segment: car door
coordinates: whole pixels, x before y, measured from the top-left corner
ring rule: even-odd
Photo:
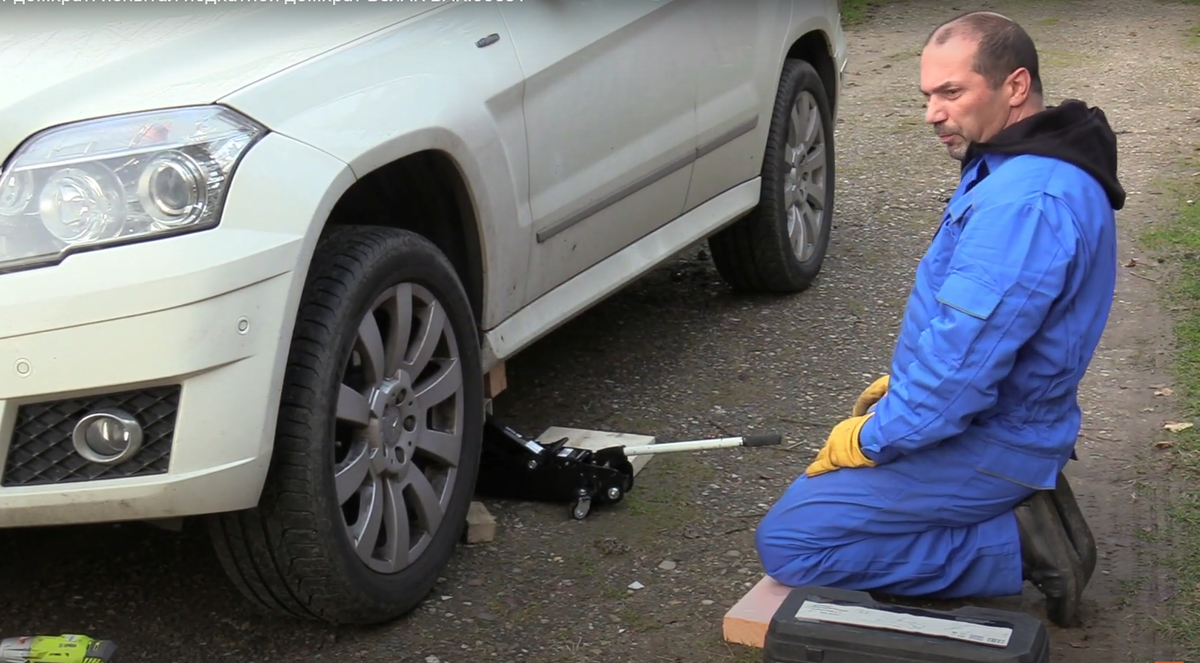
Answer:
[[[502,10],[525,76],[524,109],[529,156],[529,199],[534,238],[526,300],[532,300],[678,216],[684,207],[695,153],[696,43],[696,0],[626,0],[602,3],[593,0],[540,0],[536,2],[504,4]]]
[[[695,0],[694,12],[700,24],[696,39],[703,41],[704,47],[694,49],[702,58],[697,85],[698,158],[695,164],[685,209],[690,210],[732,187],[753,178],[760,173],[766,139],[779,80],[778,65],[786,47],[785,41],[792,16],[792,0],[759,0],[735,3],[724,0]]]

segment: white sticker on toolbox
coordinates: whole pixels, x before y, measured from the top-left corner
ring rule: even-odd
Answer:
[[[1014,631],[1010,628],[990,626],[946,619],[900,613],[855,606],[839,605],[806,600],[796,614],[796,619],[806,619],[872,628],[877,628],[901,631],[960,640],[999,647],[1007,647]]]

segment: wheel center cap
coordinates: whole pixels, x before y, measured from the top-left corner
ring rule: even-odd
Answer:
[[[372,417],[368,427],[368,437],[371,448],[371,461],[376,473],[402,475],[409,464],[414,446],[413,434],[416,428],[417,419],[412,411],[414,404],[410,377],[402,370],[396,377],[385,379],[374,391],[370,399]]]
[[[399,442],[404,430],[402,424],[402,417],[400,412],[393,408],[388,408],[380,421],[380,432],[385,446],[394,446]]]

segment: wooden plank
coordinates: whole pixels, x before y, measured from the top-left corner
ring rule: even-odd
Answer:
[[[467,527],[464,533],[465,543],[470,544],[493,542],[496,532],[496,521],[484,504],[478,501],[471,501],[467,517]]]
[[[759,648],[763,648],[770,623],[782,603],[793,589],[776,581],[765,575],[761,580],[744,595],[726,614],[723,620],[723,637],[728,642]]]
[[[507,388],[505,364],[502,361],[485,374],[484,387],[484,397],[490,399],[494,399]]]

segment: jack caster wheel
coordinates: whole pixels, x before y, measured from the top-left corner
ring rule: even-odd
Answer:
[[[571,517],[576,520],[585,520],[590,513],[591,503],[589,499],[578,499],[575,503],[571,510]]]

